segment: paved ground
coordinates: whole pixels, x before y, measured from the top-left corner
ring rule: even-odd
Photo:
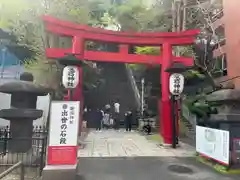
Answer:
[[[152,142],[147,141],[144,136],[142,136],[135,132],[130,133],[122,132],[117,132],[109,130],[104,132],[91,132],[86,140],[86,148],[79,151],[79,160],[77,180],[222,180],[220,179],[229,180],[235,180],[240,179],[240,176],[224,176],[197,162],[194,157],[194,148],[182,143],[182,147],[176,150],[169,149],[165,149]],[[186,173],[178,173],[170,171],[168,167],[172,165],[178,165],[186,167],[190,169],[190,171]]]
[[[194,148],[186,144],[181,144],[181,148],[175,150],[171,149],[167,149],[160,147],[158,143],[148,141],[145,137],[140,135],[136,132],[124,132],[124,130],[120,130],[120,133],[113,130],[109,130],[107,131],[99,132],[91,131],[85,141],[86,145],[84,149],[80,149],[78,153],[78,157],[134,157],[143,156],[147,157],[152,156],[156,157],[163,156],[175,156],[180,157],[184,156],[186,157],[193,156],[194,152]]]
[[[240,176],[226,176],[218,174],[214,171],[199,163],[195,161],[194,157],[186,158],[160,157],[137,157],[133,158],[129,157],[122,158],[118,158],[81,158],[78,169],[78,176],[77,180],[223,180],[236,180],[240,178]],[[167,168],[171,165],[182,165],[190,168],[193,171],[189,173],[176,173],[172,172]]]

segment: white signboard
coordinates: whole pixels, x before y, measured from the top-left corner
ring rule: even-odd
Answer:
[[[212,158],[217,161],[227,165],[229,164],[229,132],[227,131],[209,128],[204,127],[200,126],[196,126],[196,151],[208,157]]]
[[[169,81],[169,90],[172,95],[179,95],[183,92],[184,84],[184,77],[183,75],[178,73],[173,73],[175,74],[171,74]]]
[[[80,102],[78,101],[53,101],[51,105],[50,120],[50,133],[49,146],[76,146],[77,144],[78,133],[79,125],[79,118]]]
[[[63,84],[65,88],[76,88],[77,84],[78,86],[79,80],[79,72],[77,67],[75,66],[66,66],[63,70],[62,80],[62,84]]]

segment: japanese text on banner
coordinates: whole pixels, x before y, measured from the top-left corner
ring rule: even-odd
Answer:
[[[62,107],[61,122],[61,127],[60,140],[60,144],[66,144],[67,132],[67,127],[68,129],[67,123],[69,119],[67,118],[69,117],[68,106],[67,104],[63,104]]]

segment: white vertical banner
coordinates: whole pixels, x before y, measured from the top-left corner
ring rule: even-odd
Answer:
[[[77,144],[78,133],[80,117],[79,115],[80,107],[80,102],[78,101],[53,101],[51,105],[50,120],[49,146],[76,146]]]
[[[217,161],[226,165],[230,164],[229,163],[229,151],[230,145],[229,141],[230,141],[229,131],[222,130],[204,127],[200,126],[196,126],[196,151],[203,155],[204,155],[213,159]]]

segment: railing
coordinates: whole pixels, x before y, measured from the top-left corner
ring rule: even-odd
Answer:
[[[0,179],[2,179],[6,177],[10,174],[14,172],[13,171],[19,168],[20,168],[19,180],[24,180],[25,173],[24,169],[24,165],[21,161],[17,163],[12,166],[0,174]],[[13,179],[11,178],[13,177],[9,178],[9,179]]]
[[[19,79],[20,75],[20,72],[16,72],[12,73],[8,72],[1,72],[0,74],[0,78],[3,79]]]
[[[136,98],[137,105],[140,109],[141,105],[141,98],[139,90],[136,84],[136,82],[131,69],[126,65],[126,67],[125,65],[127,71],[128,77],[131,83],[132,88],[134,92],[135,100]]]
[[[27,138],[23,138],[13,137],[12,138],[10,129],[8,126],[0,130],[0,167],[7,167],[11,165],[15,164],[20,161],[24,164],[25,167],[32,168],[32,169],[37,175],[41,176],[43,168],[44,168],[45,164],[46,155],[47,139],[47,130],[41,126],[37,126],[33,128],[32,137]],[[16,149],[21,144],[30,144],[29,148],[26,152],[18,151],[15,150],[13,153],[11,150],[12,148]]]

